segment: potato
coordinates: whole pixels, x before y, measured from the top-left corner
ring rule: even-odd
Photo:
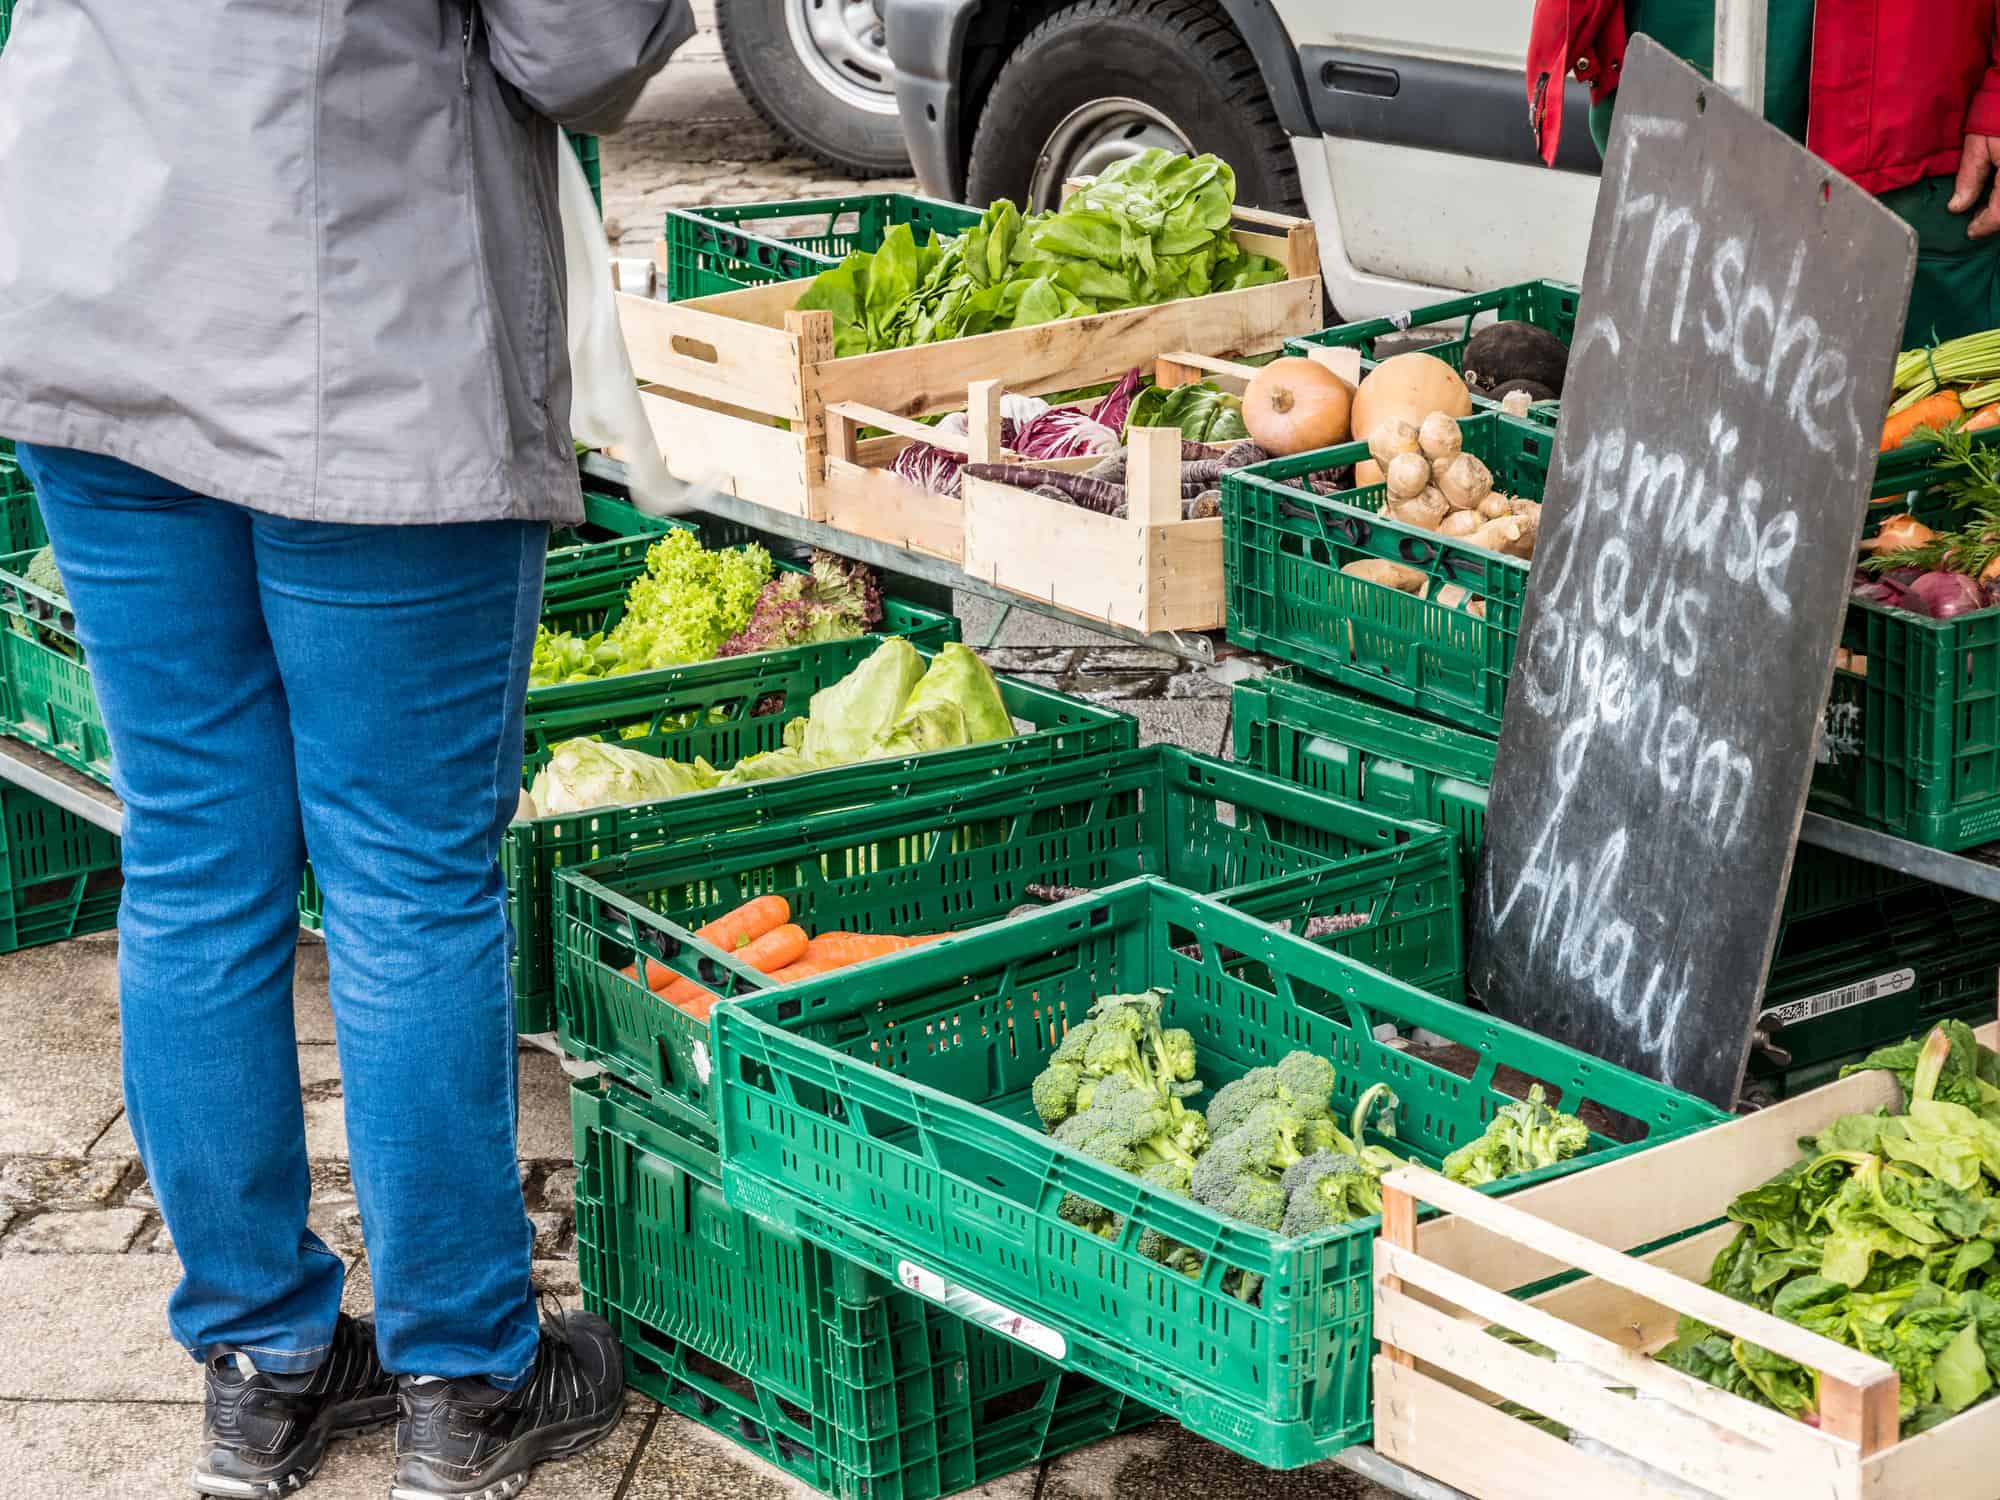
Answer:
[[[1370,453],[1375,462],[1384,468],[1399,454],[1420,452],[1418,428],[1406,420],[1396,418],[1381,423],[1367,438]]]
[[[1427,590],[1428,580],[1424,573],[1387,559],[1369,558],[1347,564],[1341,570],[1343,574],[1412,594],[1421,594]]]
[[[1451,461],[1443,475],[1438,477],[1438,486],[1448,503],[1455,509],[1474,509],[1493,491],[1493,477],[1487,466],[1473,454],[1461,453]]]
[[[1470,535],[1482,525],[1484,520],[1478,512],[1473,510],[1453,510],[1444,517],[1438,528],[1440,534],[1452,537],[1465,537]]]
[[[1458,421],[1448,413],[1437,411],[1425,417],[1419,430],[1419,442],[1422,453],[1432,460],[1452,458],[1462,451],[1462,436]]]
[[[1526,558],[1533,556],[1534,528],[1518,517],[1505,516],[1487,521],[1466,539],[1468,543],[1505,555]]]
[[[1431,484],[1432,474],[1431,468],[1419,453],[1402,453],[1394,456],[1386,466],[1385,479],[1389,495],[1396,500],[1416,499]]]
[[[1403,524],[1429,531],[1436,531],[1450,509],[1442,494],[1433,487],[1426,487],[1419,495],[1411,499],[1392,501],[1384,506],[1382,514]]]

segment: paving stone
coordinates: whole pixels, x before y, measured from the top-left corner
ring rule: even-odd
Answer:
[[[10,1207],[0,1206],[0,1239],[3,1239],[19,1215],[18,1211]]]
[[[1131,712],[1138,718],[1141,744],[1169,743],[1210,754],[1223,754],[1229,719],[1229,704],[1225,701],[1198,699],[1139,702],[1116,702],[1110,705]]]
[[[0,959],[0,1032],[8,1041],[0,1053],[0,1158],[21,1154],[82,1157],[122,1110],[116,975],[116,944],[107,936],[23,950]]]
[[[1168,679],[1167,694],[1168,699],[1215,699],[1227,701],[1232,698],[1232,688],[1229,683],[1218,680],[1202,671],[1184,671]]]
[[[1170,653],[1137,646],[1119,645],[1090,649],[1084,654],[1080,670],[1087,672],[1122,672],[1143,671],[1173,674],[1186,669],[1191,665]]]
[[[165,1300],[180,1277],[173,1257],[144,1255],[85,1256],[0,1254],[0,1341],[9,1356],[0,1363],[0,1400],[131,1401],[199,1400],[199,1369],[167,1333]],[[0,1482],[0,1495],[33,1494]],[[130,1495],[166,1493],[139,1488],[123,1492]]]
[[[8,1254],[80,1255],[122,1254],[130,1248],[150,1216],[136,1208],[108,1208],[87,1210],[47,1212],[26,1219],[7,1240],[4,1247]]]
[[[77,1209],[103,1206],[112,1200],[133,1161],[129,1154],[123,1157],[69,1157],[17,1156],[0,1158],[0,1203],[16,1208]]]
[[[519,1154],[523,1161],[574,1164],[574,1150],[569,1081],[558,1059],[537,1049],[522,1049],[519,1071]]]
[[[985,596],[961,592],[954,594],[954,608],[961,621],[963,640],[978,648],[994,647],[1007,648],[1056,646],[1113,647],[1125,644],[1120,638],[1094,631],[1083,625],[1041,614],[1024,607],[1004,605]]]
[[[1084,1500],[1171,1493],[1178,1500],[1369,1500],[1391,1500],[1388,1492],[1331,1463],[1290,1471],[1269,1471],[1191,1434],[1172,1422],[1161,1422],[1052,1460],[1046,1470],[1037,1500]]]
[[[557,1258],[569,1234],[570,1218],[566,1213],[533,1212],[528,1216],[534,1231],[534,1244],[533,1255],[536,1260],[547,1260]]]
[[[133,1500],[190,1495],[186,1482],[201,1427],[199,1405],[118,1405],[89,1402],[36,1402],[0,1401],[0,1496],[70,1500]],[[386,1487],[379,1481],[369,1500],[378,1500]]]
[[[1078,671],[1066,677],[1062,684],[1063,690],[1086,701],[1104,705],[1125,707],[1127,711],[1136,712],[1129,704],[1165,699],[1167,693],[1168,675],[1159,673]]]
[[[570,1216],[574,1211],[577,1171],[574,1166],[563,1166],[550,1171],[544,1179],[541,1190],[541,1199],[545,1210]]]
[[[1082,648],[1067,646],[1048,647],[995,647],[982,649],[979,654],[993,670],[1010,674],[1065,674],[1071,670]]]

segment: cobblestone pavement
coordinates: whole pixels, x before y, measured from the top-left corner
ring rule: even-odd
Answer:
[[[123,1116],[119,1077],[114,938],[102,936],[0,958],[0,1162],[0,1410],[0,1496],[133,1500],[188,1494],[184,1481],[199,1420],[199,1372],[165,1335],[163,1305],[179,1271]],[[606,215],[627,254],[649,255],[667,206],[816,195],[854,187],[785,152],[736,95],[707,28],[650,91],[628,130],[604,142]],[[1136,712],[1144,737],[1226,754],[1228,690],[1170,657],[977,599],[959,600],[966,635],[1002,670]],[[1356,1500],[1387,1495],[1333,1467],[1270,1475],[1164,1422],[983,1487],[983,1500],[1089,1500],[1173,1490],[1185,1500]],[[636,1398],[624,1427],[589,1459],[545,1471],[529,1493],[547,1500],[736,1500],[810,1494],[799,1484],[700,1427]],[[348,1173],[338,1066],[325,997],[325,950],[310,940],[300,948],[297,1024],[314,1188],[313,1226],[350,1264],[350,1303],[365,1308],[369,1293],[362,1229]],[[522,1179],[535,1230],[537,1282],[571,1301],[577,1297],[567,1084],[556,1059],[526,1048],[520,1060]],[[386,1435],[343,1445],[307,1493],[325,1500],[374,1500],[385,1492],[390,1456]]]

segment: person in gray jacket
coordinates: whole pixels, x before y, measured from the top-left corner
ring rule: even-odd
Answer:
[[[126,811],[119,959],[125,1088],[132,1130],[184,1273],[168,1308],[171,1330],[205,1370],[205,1424],[192,1484],[210,1496],[279,1497],[312,1478],[332,1438],[397,1421],[394,1497],[514,1496],[538,1462],[580,1451],[617,1425],[623,1396],[619,1350],[601,1318],[537,1314],[515,1141],[515,1054],[499,844],[517,805],[525,688],[550,525],[583,515],[571,440],[555,122],[587,131],[613,126],[692,28],[684,0],[186,0],[19,0],[0,64],[0,425],[34,484],[90,666]],[[343,1265],[313,1233],[292,1001],[297,891],[308,855],[321,890],[351,1163],[376,1297],[372,1320],[342,1315]]]

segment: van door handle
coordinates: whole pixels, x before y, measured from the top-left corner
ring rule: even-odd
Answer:
[[[1320,79],[1323,86],[1334,91],[1387,99],[1396,97],[1400,90],[1400,75],[1395,69],[1344,62],[1328,61],[1321,66]]]

